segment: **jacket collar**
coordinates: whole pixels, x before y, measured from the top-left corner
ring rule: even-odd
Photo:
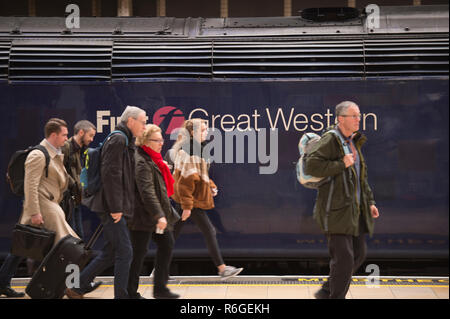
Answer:
[[[135,144],[135,139],[132,134],[131,130],[124,124],[123,123],[119,123],[116,127],[116,128],[114,129],[119,130],[126,134],[129,142],[128,143],[129,148],[130,146]]]
[[[159,168],[149,155],[140,147],[138,147],[138,153],[148,162],[155,168],[158,173],[162,175],[162,174]]]
[[[367,141],[367,137],[359,131],[358,131],[354,133],[353,141],[355,145],[355,146],[360,147]],[[342,134],[338,127],[338,125],[333,125],[324,130],[323,134],[324,133],[327,132],[333,129],[339,131],[340,134]],[[345,139],[349,138],[344,136],[343,135],[344,139]]]
[[[81,149],[81,148],[75,140],[76,139],[72,136],[68,141],[70,142],[72,147],[73,153],[79,152]]]
[[[62,155],[62,153],[61,149],[57,149],[44,138],[41,142],[40,145],[44,146],[47,150],[51,159],[58,155]]]
[[[186,150],[184,151],[189,150],[189,155],[192,156],[196,155],[200,157],[206,161],[207,162],[209,162],[209,154],[205,154],[204,151],[204,147],[211,141],[206,141],[199,143],[198,141],[191,137],[189,140],[184,143],[181,147],[181,149]],[[200,154],[197,154],[197,151],[200,151]]]

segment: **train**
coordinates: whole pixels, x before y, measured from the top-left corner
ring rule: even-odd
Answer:
[[[216,229],[220,247],[225,258],[264,260],[313,260],[328,257],[326,239],[313,219],[315,191],[303,187],[297,182],[295,165],[299,157],[298,141],[305,132],[320,132],[335,121],[334,108],[340,101],[351,100],[358,104],[362,112],[361,131],[369,138],[363,150],[369,169],[368,176],[380,214],[373,237],[368,238],[368,258],[377,259],[448,261],[449,209],[449,136],[448,6],[375,6],[362,11],[352,8],[314,8],[302,11],[298,16],[254,18],[97,18],[81,17],[79,27],[70,26],[70,17],[0,17],[0,171],[5,173],[10,156],[16,151],[42,141],[44,124],[51,116],[65,119],[69,124],[69,136],[76,121],[87,118],[98,127],[94,147],[115,127],[126,105],[137,105],[147,112],[148,122],[160,125],[166,140],[163,153],[174,143],[173,134],[186,118],[205,118],[216,138],[229,139],[230,156],[218,149],[216,161],[211,165],[211,176],[220,189],[213,208],[208,214]],[[8,184],[0,182],[0,259],[10,251],[12,228],[21,214],[22,200],[11,193]],[[174,259],[208,257],[202,236],[194,224],[185,227],[174,249]],[[83,207],[83,222],[87,238],[92,233],[99,221],[95,214]]]

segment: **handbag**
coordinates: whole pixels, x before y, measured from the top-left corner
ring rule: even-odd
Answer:
[[[30,225],[26,225],[17,223],[14,228],[12,238],[11,254],[17,256],[30,258],[37,261],[42,261],[53,246],[55,237],[55,232],[42,228]]]
[[[170,206],[172,211],[172,215],[167,217],[169,223],[173,225],[175,225],[181,218],[176,209],[171,205]]]

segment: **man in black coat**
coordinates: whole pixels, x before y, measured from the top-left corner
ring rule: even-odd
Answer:
[[[126,220],[132,217],[134,202],[134,161],[135,143],[134,138],[143,134],[146,122],[146,112],[138,107],[128,106],[123,113],[119,123],[116,128],[117,132],[109,137],[102,148],[101,157],[101,176],[102,186],[98,192],[85,202],[90,209],[98,214],[103,225],[105,245],[101,252],[81,273],[79,288],[66,289],[66,293],[69,298],[82,298],[84,294],[91,292],[97,287],[90,284],[94,278],[108,267],[114,265],[114,293],[116,299],[128,299],[127,286],[128,282],[130,265],[132,260],[132,248]]]

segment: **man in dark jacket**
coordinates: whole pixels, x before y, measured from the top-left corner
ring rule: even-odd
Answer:
[[[323,185],[319,188],[314,211],[314,217],[322,230],[327,235],[330,258],[330,275],[328,280],[316,294],[316,298],[344,299],[348,291],[352,275],[362,264],[366,255],[365,233],[373,234],[374,218],[378,218],[379,215],[367,177],[367,167],[360,148],[366,141],[366,137],[358,132],[361,116],[359,108],[354,102],[344,101],[336,106],[336,114],[338,123],[334,129],[335,133],[325,133],[321,139],[306,159],[305,173],[317,177],[332,177],[331,181]],[[344,148],[348,150],[347,155]]]
[[[84,233],[82,223],[81,212],[80,208],[82,196],[82,187],[80,181],[80,176],[82,168],[81,157],[83,152],[94,139],[96,132],[96,127],[90,121],[82,120],[76,123],[74,127],[74,135],[67,141],[61,149],[64,155],[64,165],[69,175],[69,185],[61,204],[65,212],[68,223],[80,238],[84,238]]]
[[[101,177],[102,185],[99,191],[91,197],[91,202],[87,205],[93,211],[97,213],[103,225],[105,245],[101,252],[82,272],[80,278],[80,288],[66,289],[66,293],[69,298],[82,298],[84,294],[92,291],[91,282],[97,275],[110,266],[114,265],[114,293],[116,299],[129,299],[127,289],[130,265],[132,260],[132,248],[126,220],[132,217],[134,205],[134,160],[135,142],[134,137],[140,136],[144,132],[146,121],[146,114],[144,110],[133,106],[128,106],[123,113],[116,129],[122,132],[111,135],[102,148],[101,157]]]

